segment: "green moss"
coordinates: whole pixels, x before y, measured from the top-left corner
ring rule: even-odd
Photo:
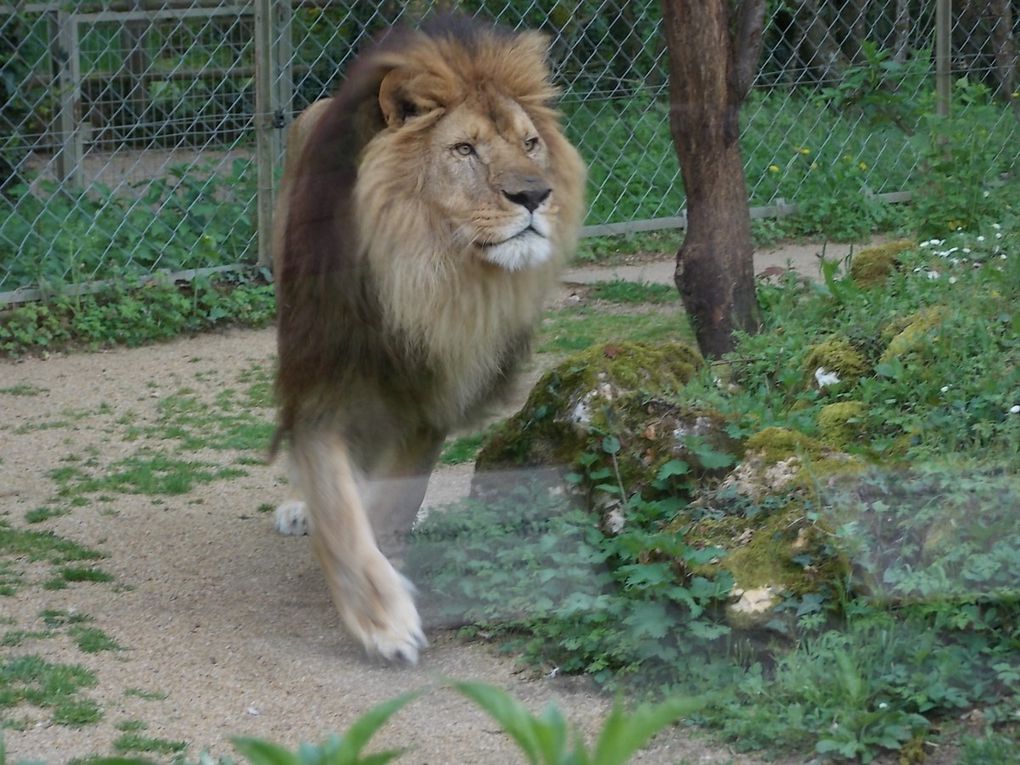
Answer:
[[[860,378],[870,373],[871,367],[864,355],[846,338],[835,336],[810,347],[804,363],[806,385],[811,386],[816,385],[815,372],[820,368],[837,374],[843,386],[851,386]]]
[[[620,410],[621,397],[672,398],[692,377],[703,362],[700,354],[685,344],[610,343],[597,346],[570,356],[543,376],[534,387],[524,407],[516,414],[495,428],[479,454],[476,465],[479,470],[507,469],[511,467],[570,464],[575,461],[590,433],[609,433],[619,430],[612,414]]]
[[[943,306],[937,306],[920,310],[903,320],[892,323],[886,332],[892,337],[880,360],[882,363],[888,363],[921,349],[932,332],[940,326],[948,311]]]
[[[845,446],[859,439],[864,433],[864,423],[866,412],[865,405],[858,401],[844,401],[824,406],[817,415],[817,423],[820,431],[825,441],[839,447]]]
[[[862,287],[872,287],[882,285],[895,269],[898,263],[898,255],[917,246],[914,242],[907,240],[899,240],[861,250],[854,256],[850,266],[849,274],[851,279],[858,285]]]
[[[825,450],[823,445],[818,441],[798,431],[785,428],[769,427],[753,435],[745,442],[746,451],[760,452],[767,462],[774,463],[796,456],[807,455],[813,457],[820,456]]]
[[[723,569],[733,577],[735,588],[747,590],[770,586],[780,593],[799,594],[815,591],[842,574],[845,563],[831,551],[828,532],[807,519],[802,503],[793,497],[785,506],[776,511],[751,518],[743,516],[701,519],[689,529],[685,538],[688,544],[698,547],[719,547],[727,552],[700,573],[711,574]]]

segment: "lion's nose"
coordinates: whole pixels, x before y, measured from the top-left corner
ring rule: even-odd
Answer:
[[[510,201],[524,207],[530,212],[534,212],[539,206],[551,194],[551,189],[544,186],[512,191],[503,189],[503,195]]]

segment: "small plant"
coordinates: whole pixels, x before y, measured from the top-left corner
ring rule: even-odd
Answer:
[[[675,698],[656,705],[646,704],[627,714],[617,702],[605,721],[593,749],[589,750],[579,732],[571,730],[559,709],[551,704],[538,716],[532,714],[519,702],[504,691],[492,685],[474,682],[452,682],[451,686],[487,712],[517,744],[531,765],[624,765],[658,732],[681,717],[689,716],[703,708],[707,702],[703,699]]]
[[[233,742],[238,751],[253,765],[316,765],[328,763],[332,765],[383,765],[396,759],[402,754],[402,750],[392,750],[370,755],[363,755],[363,750],[373,736],[394,714],[420,694],[410,693],[382,703],[360,717],[343,736],[333,736],[319,746],[303,745],[295,754],[274,744],[251,738],[234,738]]]

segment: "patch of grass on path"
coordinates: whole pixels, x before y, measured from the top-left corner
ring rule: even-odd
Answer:
[[[82,666],[76,665],[51,663],[34,654],[9,659],[0,664],[0,710],[12,709],[22,704],[28,704],[50,711],[52,723],[73,727],[79,727],[97,722],[102,718],[102,711],[97,703],[83,696],[81,692],[85,689],[94,687],[97,683],[95,674]]]

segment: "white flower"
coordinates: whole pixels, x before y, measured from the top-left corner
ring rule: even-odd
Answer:
[[[948,279],[948,283],[952,284],[956,284],[958,279],[954,276],[952,276]]]
[[[965,248],[962,248],[962,253],[966,254],[970,254],[972,252],[971,248]]]
[[[1013,405],[1009,410],[1010,415],[1011,414],[1020,414],[1020,405]]]
[[[996,238],[1001,240],[1002,236],[1003,236],[1001,232],[997,232],[996,234]]]
[[[991,224],[993,229],[998,230],[1002,229],[1001,228],[1001,225],[998,223],[995,223]]]
[[[987,198],[990,197],[990,192],[986,190],[987,191],[983,191],[983,198]]]
[[[937,239],[932,239],[921,243],[919,246],[924,247],[935,246],[939,246],[943,244],[945,240]]]
[[[841,381],[838,375],[834,372],[827,370],[822,367],[818,367],[815,371],[814,375],[817,383],[820,388],[823,388],[828,386],[837,384]]]
[[[928,271],[926,275],[929,280],[936,280],[940,278],[940,272],[933,270],[932,271]]]
[[[976,241],[979,242],[983,242],[985,241],[985,237],[982,235],[980,235],[976,237]]]
[[[943,393],[947,393],[949,391],[951,386],[947,385],[945,385],[939,390]]]

